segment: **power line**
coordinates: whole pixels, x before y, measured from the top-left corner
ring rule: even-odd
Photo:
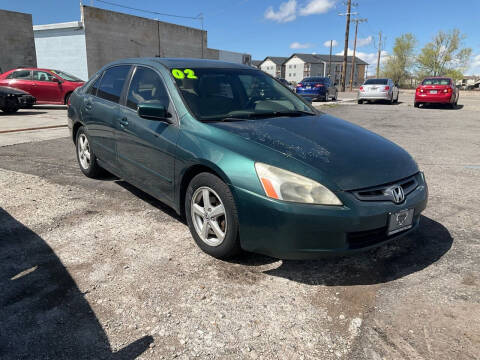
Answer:
[[[108,1],[102,0],[95,0],[95,1],[106,4],[123,8],[136,11],[153,14],[161,16],[165,16],[179,18],[191,19],[198,20],[202,20],[203,22],[203,14],[200,14],[195,17],[190,16],[186,16],[171,14],[152,11],[128,6]]]

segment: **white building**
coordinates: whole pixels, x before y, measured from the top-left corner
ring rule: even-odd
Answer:
[[[332,55],[330,59],[330,55],[307,54],[295,53],[284,62],[285,74],[286,81],[299,83],[303,78],[311,76],[321,76],[326,77],[330,76],[336,83],[340,83],[343,65],[343,56]],[[365,76],[365,71],[368,64],[356,56],[355,61],[354,86],[363,83]],[[349,83],[351,71],[352,56],[347,57],[347,84]]]
[[[269,74],[274,77],[279,78],[284,78],[285,76],[285,69],[283,65],[284,63],[287,59],[286,57],[276,57],[268,56],[262,61],[258,67],[263,71]]]
[[[37,60],[37,66],[40,68],[47,68],[61,70],[76,76],[84,80],[89,78],[87,63],[87,58],[85,32],[82,22],[78,21],[52,24],[46,25],[39,25],[33,26],[35,45]]]

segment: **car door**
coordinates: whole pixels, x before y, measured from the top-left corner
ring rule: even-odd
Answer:
[[[23,90],[31,94],[33,84],[32,75],[32,70],[16,70],[8,75],[5,82],[5,86],[16,88]]]
[[[151,68],[138,65],[132,74],[128,90],[125,96],[121,119],[117,124],[117,133],[116,145],[119,164],[124,177],[145,191],[157,197],[173,201],[174,191],[174,162],[178,132],[178,121],[174,107],[160,74]],[[164,104],[172,116],[171,123],[165,121],[151,120],[138,116],[137,110],[138,104],[156,102]]]
[[[58,103],[63,103],[62,94],[62,86],[58,78],[57,78],[52,74],[46,71],[38,70],[33,70],[33,81],[31,94],[37,99],[37,102]]]
[[[114,130],[115,127],[122,115],[119,103],[125,83],[132,65],[115,65],[105,70],[101,77],[91,87],[98,87],[85,97],[82,111],[84,115],[83,117],[85,121],[92,148],[96,156],[109,167],[118,168]]]

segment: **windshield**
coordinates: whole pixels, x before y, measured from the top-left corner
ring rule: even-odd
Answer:
[[[387,85],[388,83],[388,79],[369,79],[365,81],[364,85]]]
[[[316,114],[316,110],[294,94],[287,88],[274,79],[259,70],[243,69],[198,68],[190,69],[170,69],[178,87],[186,103],[199,121],[216,121],[228,118],[241,118],[250,119],[270,116],[297,115],[305,113]]]
[[[54,73],[62,78],[62,79],[73,82],[82,82],[84,81],[75,76],[62,71],[56,70],[50,70]]]
[[[450,85],[450,79],[446,78],[434,78],[432,79],[425,79],[422,83],[422,85]]]

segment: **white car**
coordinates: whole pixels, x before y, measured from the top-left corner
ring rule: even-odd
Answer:
[[[387,101],[391,104],[398,102],[399,92],[398,86],[394,83],[392,79],[384,78],[377,78],[375,79],[369,79],[364,82],[360,87],[358,93],[357,99],[359,104],[361,104],[365,101],[375,101],[380,100]]]

